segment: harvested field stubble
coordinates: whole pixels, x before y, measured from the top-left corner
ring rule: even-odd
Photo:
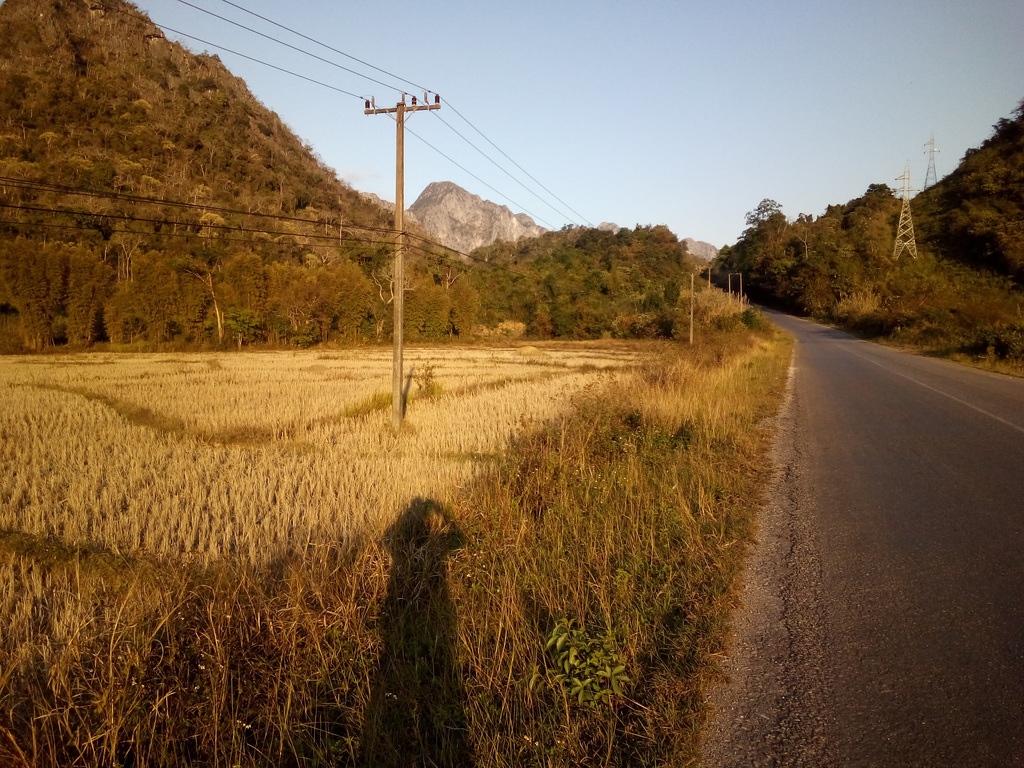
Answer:
[[[512,435],[530,422],[544,423],[566,407],[573,394],[636,359],[632,351],[580,350],[529,363],[513,349],[445,351],[411,351],[410,368],[415,383],[417,369],[431,368],[431,394],[412,405],[401,436],[390,430],[390,359],[381,352],[335,353],[328,359],[289,353],[159,357],[85,356],[7,359],[0,373],[0,463],[8,469],[0,477],[0,526],[83,545],[96,544],[123,553],[149,552],[158,556],[185,556],[211,562],[227,555],[255,565],[309,543],[346,541],[379,534],[414,496],[443,499],[473,476],[481,458],[503,451]],[[376,407],[359,407],[379,394]],[[411,397],[421,394],[413,382]]]
[[[765,437],[757,427],[780,395],[789,349],[774,335],[744,331],[702,338],[694,349],[666,345],[459,352],[415,350],[411,365],[432,369],[400,435],[390,433],[390,413],[370,408],[348,417],[345,410],[373,397],[387,379],[387,355],[377,353],[384,377],[367,381],[365,356],[225,355],[212,367],[202,358],[89,358],[75,370],[25,358],[0,373],[4,473],[0,479],[0,526],[16,531],[0,537],[0,724],[39,765],[558,765],[686,764],[701,717],[702,685],[720,641],[732,581],[757,495]]]

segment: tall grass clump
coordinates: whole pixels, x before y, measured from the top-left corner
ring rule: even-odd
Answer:
[[[667,344],[641,348],[632,373],[596,378],[542,424],[530,421],[489,461],[446,495],[408,497],[386,525],[347,532],[332,541],[326,521],[317,536],[276,551],[272,558],[159,556],[61,540],[37,531],[0,533],[0,757],[22,751],[28,764],[66,766],[581,766],[686,764],[693,756],[712,659],[721,646],[733,582],[766,475],[764,418],[778,405],[788,361],[788,345],[770,332],[743,329],[704,336],[693,348]],[[444,444],[453,452],[474,447]]]
[[[692,351],[675,348],[649,364],[634,377],[580,398],[574,412],[547,429],[525,436],[463,508],[462,523],[471,534],[470,554],[456,561],[452,576],[465,664],[468,719],[478,758],[485,765],[679,765],[692,757],[712,657],[721,647],[730,592],[764,479],[765,434],[758,424],[777,404],[788,362],[788,347],[769,335],[745,332],[717,336]]]

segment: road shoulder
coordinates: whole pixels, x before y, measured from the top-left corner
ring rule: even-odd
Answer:
[[[798,439],[800,406],[794,365],[791,369],[785,400],[774,424],[772,489],[759,517],[756,537],[747,560],[739,596],[740,605],[733,614],[731,638],[721,669],[725,679],[712,690],[709,703],[712,711],[705,732],[700,764],[708,768],[790,765],[825,766],[830,762],[826,753],[825,724],[818,717],[811,723],[796,711],[824,713],[827,693],[821,662],[825,650],[820,604],[820,570],[816,538],[808,514],[807,482]]]

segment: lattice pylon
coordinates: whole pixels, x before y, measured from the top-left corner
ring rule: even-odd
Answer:
[[[903,180],[902,206],[893,255],[893,261],[897,260],[903,251],[907,250],[916,260],[917,254],[916,242],[914,234],[910,203],[911,192],[910,181],[910,168],[908,163],[903,174],[895,180]]]
[[[935,154],[939,152],[935,147],[934,135],[925,145],[925,152],[929,157],[926,175],[923,189],[927,189],[931,186],[937,183],[937,175],[935,161]]]

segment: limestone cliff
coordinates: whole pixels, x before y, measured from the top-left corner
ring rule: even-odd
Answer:
[[[709,243],[702,241],[698,241],[692,238],[685,238],[683,241],[686,245],[689,254],[697,259],[710,263],[717,257],[719,249]]]
[[[514,214],[509,208],[481,198],[450,182],[435,182],[428,185],[409,209],[420,226],[440,243],[467,254],[479,247],[501,240],[513,242],[523,237],[536,237],[548,231],[535,223],[531,217],[525,214]]]

